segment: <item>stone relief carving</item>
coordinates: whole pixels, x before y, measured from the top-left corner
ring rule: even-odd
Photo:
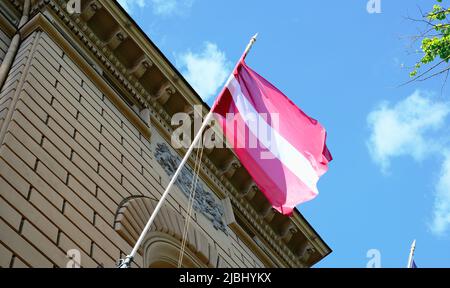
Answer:
[[[193,207],[195,210],[200,212],[208,219],[212,222],[214,228],[223,232],[228,235],[227,229],[223,219],[224,215],[224,208],[207,189],[200,178],[196,186]],[[156,143],[155,156],[157,161],[163,168],[170,178],[175,172],[181,160],[177,155],[171,153],[169,146],[165,143]],[[193,172],[191,168],[187,166],[185,166],[176,180],[176,185],[188,199],[193,179]]]

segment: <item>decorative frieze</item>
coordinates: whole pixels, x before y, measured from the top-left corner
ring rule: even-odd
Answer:
[[[197,182],[193,191],[191,191],[192,183],[194,174],[191,168],[185,165],[180,174],[177,178],[176,183],[177,186],[183,193],[188,200],[193,194],[194,196],[193,208],[204,215],[209,220],[210,220],[214,228],[223,232],[228,235],[228,232],[223,219],[224,217],[224,210],[222,204],[216,200],[211,191],[205,187],[201,179]],[[156,143],[155,158],[169,176],[172,177],[179,165],[181,158],[171,152],[169,146],[165,143]]]

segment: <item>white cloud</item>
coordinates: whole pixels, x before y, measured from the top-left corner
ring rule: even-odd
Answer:
[[[202,98],[205,101],[216,95],[217,92],[229,75],[231,71],[231,65],[227,59],[225,53],[219,50],[216,44],[208,42],[206,42],[203,52],[197,53],[193,53],[190,51],[177,56],[177,61],[182,70],[182,73],[187,80]]]
[[[147,5],[146,4],[145,0],[118,0],[118,3],[129,13],[131,13],[135,7],[142,8],[143,8]]]
[[[151,6],[153,13],[157,15],[171,15],[177,13],[182,14],[188,9],[192,6],[194,0],[118,0],[119,4],[121,4],[123,8],[129,12],[129,13],[133,12],[135,8],[143,8],[149,6]]]
[[[155,14],[163,15],[167,15],[173,13],[177,8],[178,1],[174,0],[151,0],[151,1],[153,5],[153,10]]]
[[[408,155],[419,161],[425,157],[441,150],[442,146],[440,139],[435,137],[436,132],[440,130],[445,124],[445,119],[450,113],[450,103],[442,102],[433,102],[424,92],[417,91],[410,96],[394,105],[384,102],[375,110],[368,115],[367,121],[371,130],[371,135],[367,144],[372,158],[381,168],[383,172],[387,172],[389,167],[391,158]]]
[[[435,189],[436,191],[434,209],[433,216],[433,220],[430,226],[432,232],[437,235],[442,235],[449,229],[450,225],[450,152],[445,153],[445,158],[444,162],[442,166],[441,173],[440,177]]]
[[[367,116],[367,120],[371,131],[371,135],[367,144],[372,158],[385,173],[389,167],[391,159],[400,156],[410,156],[419,161],[429,156],[437,156],[443,158],[443,162],[438,181],[435,186],[435,195],[432,219],[430,226],[431,232],[438,236],[446,233],[450,227],[450,150],[448,146],[449,139],[447,118],[450,114],[450,102],[434,101],[422,92],[417,91],[410,96],[394,105],[384,102]]]

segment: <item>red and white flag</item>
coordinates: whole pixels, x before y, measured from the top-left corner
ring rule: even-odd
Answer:
[[[328,164],[332,159],[326,145],[326,132],[319,122],[309,117],[280,91],[246,65],[242,57],[213,106],[212,111],[223,130],[228,141],[231,145],[240,161],[250,174],[259,188],[264,194],[275,209],[286,215],[290,215],[296,205],[312,199],[318,195],[317,184],[320,176],[327,172]]]

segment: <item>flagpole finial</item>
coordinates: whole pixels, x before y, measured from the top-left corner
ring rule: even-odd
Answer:
[[[257,39],[258,33],[256,33],[250,40],[249,44],[247,46],[243,55],[244,60],[245,59],[248,53]]]

